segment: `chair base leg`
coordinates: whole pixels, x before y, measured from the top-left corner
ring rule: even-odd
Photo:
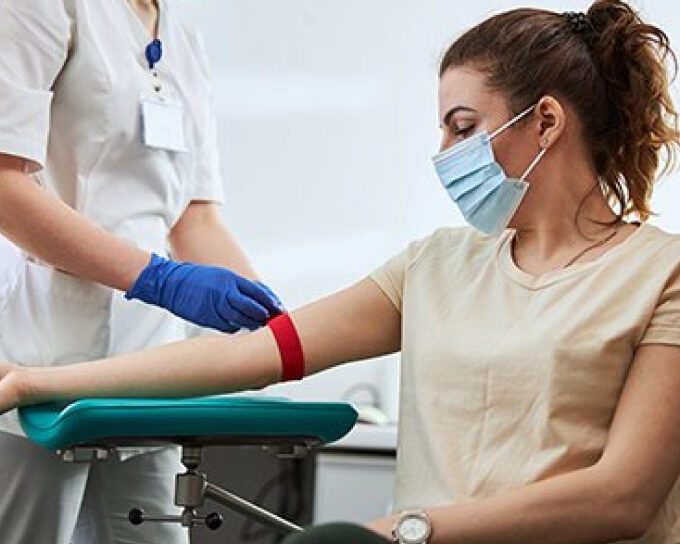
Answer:
[[[210,499],[244,515],[255,519],[261,523],[281,533],[286,534],[293,532],[303,532],[303,528],[270,512],[228,491],[208,482],[205,489],[205,496]]]
[[[144,522],[173,522],[180,523],[186,527],[192,527],[197,524],[203,524],[207,527],[214,530],[222,526],[222,516],[214,512],[202,517],[197,514],[197,508],[202,507],[207,498],[248,517],[253,518],[276,532],[284,534],[304,531],[301,527],[262,508],[224,489],[209,482],[205,474],[198,472],[198,468],[201,462],[201,447],[193,446],[182,446],[182,463],[186,468],[186,472],[176,476],[175,495],[175,505],[184,508],[180,516],[148,516],[141,509],[135,508],[131,510],[128,517],[132,524],[140,524]]]

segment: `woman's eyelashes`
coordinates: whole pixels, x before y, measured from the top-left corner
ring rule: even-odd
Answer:
[[[469,125],[464,127],[452,127],[452,132],[456,138],[465,138],[472,134],[475,128],[475,125]]]
[[[454,144],[463,140],[474,134],[477,128],[477,122],[471,119],[456,119],[452,116],[447,116],[440,125],[443,132],[443,139],[444,143],[442,149],[449,147]]]

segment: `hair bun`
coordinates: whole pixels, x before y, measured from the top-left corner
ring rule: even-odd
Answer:
[[[575,12],[571,11],[562,13],[562,17],[564,17],[570,26],[573,32],[581,37],[586,42],[588,46],[592,46],[596,37],[596,32],[594,27],[587,14],[583,12]]]

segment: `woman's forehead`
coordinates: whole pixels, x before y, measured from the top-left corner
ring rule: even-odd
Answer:
[[[440,114],[442,119],[447,112],[460,107],[483,111],[499,109],[505,110],[505,101],[500,93],[491,91],[486,85],[486,76],[481,72],[470,67],[463,66],[449,68],[442,74],[439,84],[439,104]]]

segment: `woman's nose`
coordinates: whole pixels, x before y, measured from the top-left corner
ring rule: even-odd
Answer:
[[[448,134],[444,134],[442,137],[439,150],[441,152],[445,150],[453,145],[453,138]]]

